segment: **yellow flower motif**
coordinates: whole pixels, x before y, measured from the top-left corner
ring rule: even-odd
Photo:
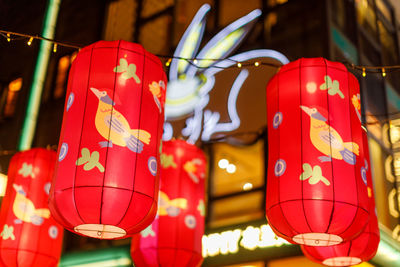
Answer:
[[[157,82],[153,81],[150,85],[149,83],[149,89],[152,94],[157,97],[161,97],[161,88],[159,84]]]
[[[174,163],[174,159],[173,155],[169,155],[162,153],[160,157],[161,164],[163,168],[166,168],[171,167],[176,168],[177,166],[175,162]]]
[[[352,103],[354,107],[358,110],[360,110],[361,107],[360,100],[356,95],[353,95],[352,98]]]

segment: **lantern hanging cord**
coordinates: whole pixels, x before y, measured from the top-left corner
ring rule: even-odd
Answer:
[[[198,69],[217,68],[223,69],[234,68],[250,67],[267,66],[279,68],[283,65],[269,62],[256,61],[251,63],[245,63],[229,58],[220,59],[204,58],[187,58],[175,56],[154,54],[158,57],[168,60],[165,63],[168,67],[172,59],[184,60]],[[53,51],[56,52],[58,47],[66,47],[75,49],[79,50],[84,47],[78,44],[68,43],[47,38],[37,35],[32,35],[21,33],[3,30],[0,29],[0,36],[4,37],[8,42],[20,40],[28,40],[28,45],[30,46],[34,40],[42,40],[47,41],[53,43]],[[366,73],[381,74],[384,78],[387,73],[391,73],[396,71],[400,71],[400,65],[380,66],[369,66],[357,65],[347,62],[342,62],[343,64],[352,69],[361,72],[364,77],[366,76]],[[196,63],[203,61],[213,61],[217,63],[224,60],[229,60],[236,64],[226,67],[222,67],[217,64],[212,64],[211,66],[203,67]]]

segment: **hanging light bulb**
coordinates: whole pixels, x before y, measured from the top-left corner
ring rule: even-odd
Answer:
[[[10,33],[7,33],[7,41],[10,42],[11,40],[11,38]]]
[[[386,75],[385,68],[382,68],[382,76],[385,77]]]
[[[237,64],[238,69],[239,68],[243,67],[242,66],[242,65],[239,61]]]
[[[33,39],[33,37],[30,37],[29,41],[27,43],[29,47],[32,43]]]
[[[197,64],[198,62],[197,58],[196,60],[195,58],[193,61],[194,64]]]
[[[366,77],[366,72],[364,67],[362,70],[362,76],[365,77]]]
[[[57,43],[54,43],[53,48],[53,52],[56,53],[57,51]]]
[[[257,68],[260,64],[257,60],[254,64]]]
[[[170,57],[167,62],[164,64],[168,67],[169,67],[172,59]]]

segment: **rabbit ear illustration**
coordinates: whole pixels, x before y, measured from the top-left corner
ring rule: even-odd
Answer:
[[[204,4],[198,11],[182,37],[174,53],[174,58],[171,62],[169,74],[169,79],[172,80],[178,79],[178,75],[185,73],[189,63],[185,60],[178,59],[177,57],[186,58],[193,58],[197,51],[199,47],[203,36],[206,23],[206,15],[211,8],[209,4]]]
[[[244,16],[240,18],[224,28],[206,44],[196,57],[196,58],[200,59],[204,58],[215,59],[222,59],[229,55],[240,43],[254,25],[256,20],[261,14],[261,10],[257,9]],[[213,60],[199,60],[197,65],[201,68],[209,67],[217,62]],[[190,65],[187,71],[187,77],[193,77],[198,69],[196,66]]]

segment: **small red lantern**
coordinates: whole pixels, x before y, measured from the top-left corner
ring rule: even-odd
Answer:
[[[368,221],[369,215],[367,189],[361,178],[361,170],[364,166],[360,105],[359,85],[356,78],[340,63],[331,62],[321,58],[313,58],[298,60],[283,66],[277,74],[272,78],[267,87],[267,96],[269,157],[266,205],[266,215],[271,226],[277,235],[293,243],[317,246],[335,245],[353,238],[360,234]]]
[[[39,266],[47,267],[56,266],[59,260],[62,246],[63,234],[63,228],[52,218],[47,204],[51,181],[56,160],[56,152],[49,150],[40,148],[37,148],[26,151],[17,153],[12,158],[9,166],[7,191],[2,203],[0,214],[0,266],[30,266],[34,267]]]
[[[206,173],[206,161],[204,153],[197,147],[181,140],[163,142],[163,151],[161,160],[162,164],[160,181],[161,182],[157,217],[151,225],[139,234],[133,236],[132,241],[131,253],[135,266],[144,267],[172,266],[181,267],[189,267],[200,266],[202,262],[202,246],[201,242],[204,231],[204,217],[205,213],[204,198],[204,181]]]
[[[100,41],[81,50],[75,59],[70,70],[65,108],[54,180],[52,186],[49,206],[56,219],[67,229],[83,235],[104,239],[112,239],[125,237],[140,231],[148,226],[155,217],[158,193],[158,175],[159,155],[164,117],[164,106],[166,77],[159,59],[146,51],[140,45],[122,41]]]
[[[301,246],[303,253],[310,259],[316,262],[330,266],[349,266],[358,264],[364,261],[368,261],[374,257],[378,248],[380,240],[380,236],[377,217],[373,190],[373,186],[369,163],[368,146],[366,134],[363,135],[364,146],[365,168],[361,169],[363,181],[367,181],[368,190],[370,219],[367,225],[361,234],[353,240],[337,245],[325,247],[321,247]]]

